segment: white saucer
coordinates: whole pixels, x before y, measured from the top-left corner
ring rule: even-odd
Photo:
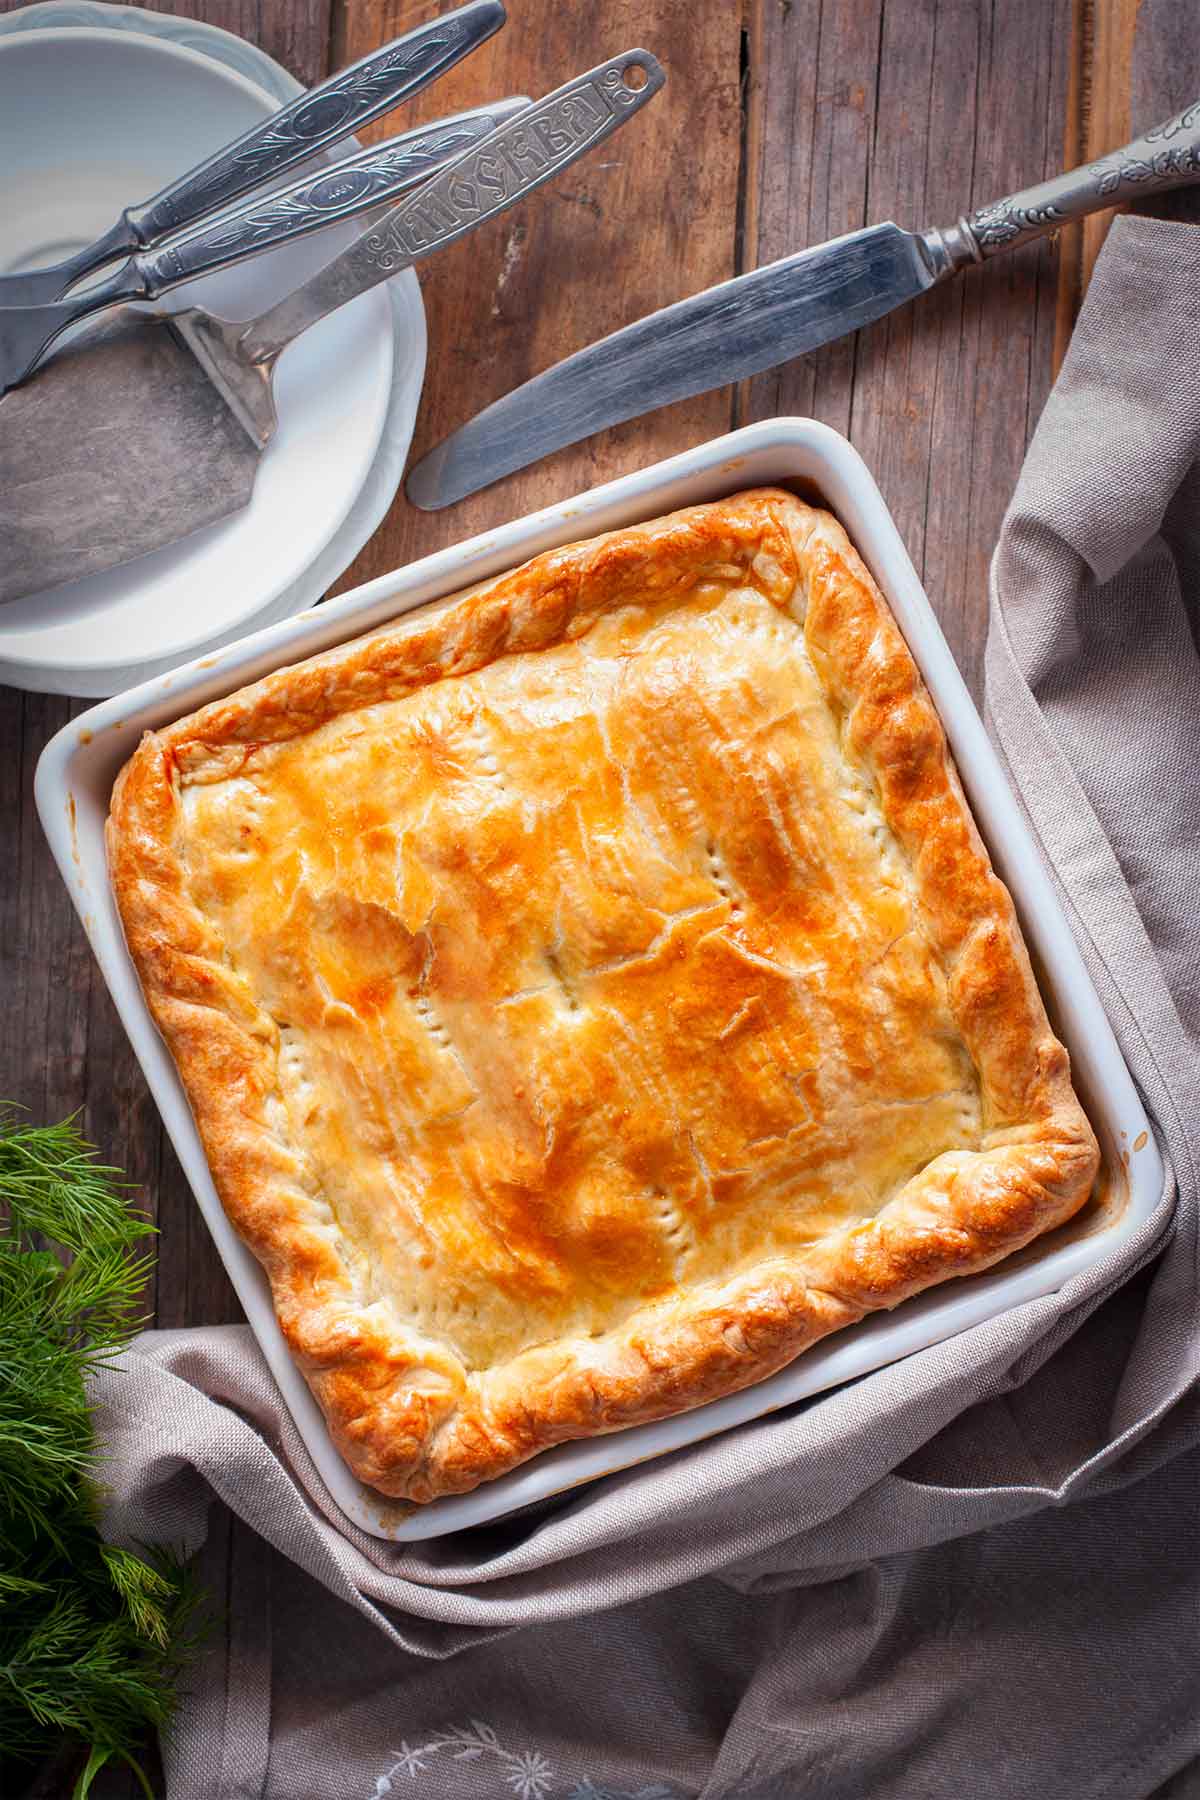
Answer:
[[[425,324],[417,280],[410,270],[313,327],[281,360],[275,384],[280,430],[262,459],[250,507],[229,519],[131,564],[0,607],[0,680],[26,689],[104,696],[314,603],[353,558],[391,505],[407,454],[424,370]],[[51,0],[0,19],[0,158],[8,198],[0,216],[0,269],[12,270],[59,258],[111,224],[125,204],[137,203],[302,90],[291,76],[253,47],[213,27],[124,7]],[[352,241],[360,228],[352,222],[175,292],[170,305],[201,303],[232,318],[249,316],[286,292]]]

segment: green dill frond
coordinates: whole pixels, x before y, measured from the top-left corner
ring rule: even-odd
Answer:
[[[15,1597],[25,1597],[48,1594],[49,1589],[46,1583],[16,1574],[10,1571],[0,1570],[0,1608]]]
[[[126,1549],[104,1545],[101,1554],[113,1587],[123,1603],[127,1614],[139,1636],[163,1648],[167,1647],[172,1631],[174,1610],[178,1597],[177,1570],[152,1565]]]
[[[6,1746],[23,1731],[28,1743],[47,1729],[116,1748],[140,1741],[148,1726],[161,1726],[170,1715],[178,1664],[175,1655],[163,1655],[163,1641],[170,1633],[183,1640],[194,1603],[194,1589],[182,1570],[164,1578],[157,1610],[155,1639],[144,1638],[120,1594],[111,1588],[107,1599],[88,1584],[77,1588],[69,1570],[63,1570],[36,1603],[12,1613],[7,1607],[0,1611],[0,1742]]]
[[[96,1771],[115,1755],[137,1769],[135,1749],[171,1715],[180,1663],[192,1651],[197,1594],[190,1574],[176,1559],[154,1551],[141,1555],[103,1543],[97,1528],[94,1489],[96,1454],[85,1386],[86,1374],[127,1342],[139,1326],[138,1306],[152,1264],[143,1247],[153,1225],[131,1208],[121,1173],[101,1163],[72,1120],[48,1128],[29,1125],[0,1105],[0,1756],[32,1760],[50,1753],[64,1737],[91,1747],[78,1792],[85,1793]]]
[[[0,1189],[9,1213],[11,1231],[24,1240],[39,1232],[73,1252],[94,1252],[98,1247],[129,1246],[153,1230],[150,1222],[130,1209],[125,1197],[131,1188],[118,1169],[98,1162],[98,1152],[81,1137],[73,1117],[56,1125],[39,1127],[23,1124],[12,1106],[0,1106]]]

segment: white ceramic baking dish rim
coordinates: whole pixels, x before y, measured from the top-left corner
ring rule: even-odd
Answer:
[[[399,1541],[425,1539],[497,1519],[567,1489],[677,1449],[878,1368],[1061,1287],[1135,1235],[1162,1194],[1162,1164],[1145,1114],[1027,826],[878,489],[858,455],[838,433],[812,420],[783,418],[755,425],[448,549],[103,702],[67,726],[47,746],[37,767],[36,798],[44,829],[188,1179],[260,1345],[336,1509],[367,1533]],[[475,1492],[412,1509],[391,1504],[354,1480],[278,1330],[265,1277],[221,1209],[183,1088],[150,1016],[126,950],[107,876],[102,833],[113,779],[141,735],[280,667],[328,648],[413,608],[505,570],[546,549],[753,485],[795,483],[820,495],[842,520],[887,595],[941,714],[980,828],[1015,899],[1080,1087],[1123,1195],[1085,1229],[1066,1227],[985,1275],[946,1284],[819,1343],[784,1370],[753,1387],[673,1418],[558,1447]]]

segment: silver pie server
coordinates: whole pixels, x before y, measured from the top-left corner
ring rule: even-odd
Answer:
[[[0,603],[121,562],[150,549],[227,512],[226,496],[252,481],[256,455],[217,399],[204,397],[202,373],[151,317],[128,310],[121,325],[94,327],[30,383],[0,400]],[[517,96],[412,130],[215,218],[176,247],[191,276],[205,274],[252,253],[268,251],[338,221],[376,213],[529,107],[528,99]],[[112,444],[126,444],[125,479],[150,494],[160,489],[161,434],[191,431],[191,461],[173,460],[175,487],[164,493],[154,524],[116,497],[105,470],[113,465]],[[107,423],[81,438],[79,378]],[[66,530],[54,497],[60,494],[75,528]],[[153,395],[157,417],[145,412],[143,394]],[[245,464],[242,482],[232,481],[232,470]],[[231,473],[222,481],[222,454]]]
[[[77,281],[117,258],[135,255],[284,174],[416,94],[491,36],[506,20],[502,0],[471,0],[470,4],[425,23],[312,88],[144,202],[126,209],[113,226],[89,245],[57,264],[0,277],[0,307],[37,306],[59,299]],[[0,370],[0,392],[18,377]]]
[[[427,453],[406,478],[406,493],[415,506],[442,508],[601,429],[775,366],[876,321],[962,269],[1097,211],[1200,179],[1200,102],[1095,162],[978,209],[948,228],[909,232],[892,223],[875,225],[772,263],[655,312],[572,355],[493,403]]]
[[[152,320],[126,321],[101,343],[74,344],[0,402],[0,600],[15,599],[129,560],[237,511],[249,501],[260,456],[276,428],[272,381],[277,361],[295,339],[328,314],[503,212],[609,136],[653,98],[666,78],[651,54],[636,48],[599,65],[508,120],[374,222],[371,229],[294,292],[251,321],[226,321],[198,307]]]
[[[229,427],[217,400],[204,407],[201,373],[151,317],[130,311],[120,326],[95,328],[38,375],[0,400],[0,602],[110,567],[156,547],[226,514],[227,496],[254,478],[255,455],[250,455],[241,482],[221,481],[218,446],[237,469],[246,461],[245,433]],[[518,95],[416,128],[224,213],[177,245],[191,275],[209,274],[229,262],[283,245],[339,221],[381,210],[530,106]],[[116,499],[104,472],[118,438],[128,445],[126,469],[139,468],[139,487],[158,490],[159,433],[182,434],[190,429],[195,461],[174,460],[176,490],[161,495],[156,525]],[[79,436],[79,382],[83,382],[94,406],[108,409],[108,428],[98,428],[93,444]],[[58,510],[43,512],[43,497],[62,491],[74,527],[66,530]],[[151,418],[141,402],[145,393],[153,395],[159,418]],[[201,424],[186,400],[195,388]]]
[[[460,115],[440,123],[449,128],[444,145],[435,125],[408,133],[279,188],[208,217],[160,246],[133,253],[112,275],[58,302],[24,307],[0,307],[0,395],[26,378],[60,337],[90,319],[136,302],[155,301],[184,282],[211,273],[396,197],[491,127],[475,132]],[[495,125],[508,112],[508,101],[486,110]],[[476,0],[476,5],[495,6],[498,0]]]

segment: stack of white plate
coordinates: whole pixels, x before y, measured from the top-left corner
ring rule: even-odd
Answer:
[[[93,696],[108,695],[316,602],[377,527],[395,494],[408,452],[424,369],[425,323],[417,280],[410,270],[351,303],[307,332],[281,362],[275,384],[280,426],[260,465],[251,505],[239,514],[116,570],[0,606],[0,682],[41,691]],[[0,212],[0,271],[16,271],[59,259],[98,236],[128,204],[137,204],[300,92],[299,83],[262,52],[218,28],[122,6],[52,0],[0,17],[0,168],[4,169],[5,205]],[[167,303],[175,308],[198,302],[227,317],[249,317],[295,286],[353,240],[362,225],[351,222],[176,291]]]

